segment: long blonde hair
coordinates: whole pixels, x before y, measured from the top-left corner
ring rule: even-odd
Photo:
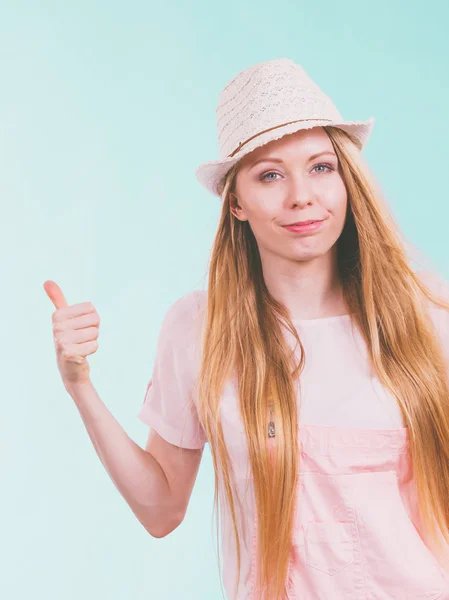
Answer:
[[[258,547],[258,587],[270,600],[284,597],[292,536],[299,466],[297,393],[294,385],[304,366],[304,349],[286,308],[270,295],[264,281],[257,243],[248,223],[236,219],[230,210],[230,195],[234,189],[238,163],[228,173],[222,188],[222,211],[211,254],[201,365],[198,383],[198,414],[209,441],[215,472],[215,505],[222,484],[232,518],[237,551],[238,582],[240,578],[241,552],[237,523],[237,503],[230,473],[231,464],[224,438],[219,408],[223,386],[233,371],[237,374],[240,413],[245,429],[256,504]],[[348,216],[338,243],[338,268],[347,305],[367,344],[369,357],[380,382],[389,389],[399,403],[405,426],[409,428],[411,457],[423,523],[435,545],[440,536],[449,541],[449,387],[444,353],[426,307],[426,298],[449,310],[449,304],[433,293],[410,267],[400,235],[377,186],[354,140],[339,128],[324,127],[334,147],[348,194]],[[293,335],[301,351],[300,361],[294,365],[292,351],[284,336],[282,325]],[[267,427],[269,409],[275,415],[276,437],[268,440]],[[273,453],[268,443],[274,440]]]

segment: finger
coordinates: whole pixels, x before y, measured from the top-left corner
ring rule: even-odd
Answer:
[[[88,308],[83,309],[78,305],[79,310],[85,311],[79,316],[71,316],[70,314],[75,307],[64,309],[61,314],[63,315],[61,319],[61,329],[79,330],[90,327],[94,327],[99,329],[100,321],[100,317],[96,311],[88,312]],[[59,320],[55,318],[55,322]],[[64,317],[64,312],[67,315]]]
[[[68,319],[72,320],[81,316],[93,314],[95,320],[96,310],[92,302],[84,302],[82,303],[74,304],[74,305],[59,309],[53,313],[52,318],[54,323],[66,321]],[[76,324],[70,323],[70,328],[78,328]]]
[[[48,296],[53,303],[56,309],[68,307],[68,304],[61,289],[54,281],[49,280],[44,283],[44,288]]]
[[[84,329],[72,330],[63,334],[58,338],[61,343],[63,340],[65,345],[83,344],[83,343],[98,339],[99,335],[98,328],[94,327],[90,327]]]
[[[68,345],[63,352],[63,357],[67,360],[71,360],[74,362],[83,362],[77,359],[85,358],[91,354],[93,354],[97,351],[98,347],[98,342],[95,340],[91,340],[85,343],[77,344],[79,343]]]

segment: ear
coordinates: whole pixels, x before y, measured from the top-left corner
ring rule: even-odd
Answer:
[[[229,196],[230,200],[230,210],[231,212],[238,220],[243,221],[247,221],[248,219],[243,208],[244,207],[241,207],[236,196],[232,191]]]

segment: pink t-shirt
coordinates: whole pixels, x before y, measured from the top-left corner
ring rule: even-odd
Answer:
[[[287,600],[298,600],[449,600],[449,575],[428,548],[420,523],[408,452],[408,436],[396,401],[369,369],[366,346],[356,327],[352,328],[350,315],[295,322],[306,353],[305,368],[300,377],[300,429],[301,454],[297,510],[287,583]],[[166,313],[159,336],[153,372],[138,417],[170,443],[187,448],[202,448],[207,441],[196,411],[194,385],[199,369],[201,328],[207,297],[206,290],[192,292],[174,302]],[[236,382],[231,379],[226,384],[220,405],[224,431],[244,512],[240,528],[242,556],[240,588],[235,595],[237,569],[236,550],[231,518],[226,508],[222,510],[223,581],[229,600],[261,600],[255,588],[257,539],[256,531],[257,519],[244,428],[239,414]],[[434,319],[449,362],[449,312],[430,304],[429,308]],[[449,283],[431,274],[422,273],[422,279],[449,300]],[[225,506],[223,495],[219,506]]]

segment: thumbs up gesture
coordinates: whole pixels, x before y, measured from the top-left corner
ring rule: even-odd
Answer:
[[[59,286],[54,281],[45,281],[44,289],[56,309],[52,314],[53,332],[58,368],[66,388],[77,384],[90,382],[89,374],[90,370],[86,357],[96,352],[98,345],[99,328],[100,318],[92,303],[86,302],[69,306]]]

